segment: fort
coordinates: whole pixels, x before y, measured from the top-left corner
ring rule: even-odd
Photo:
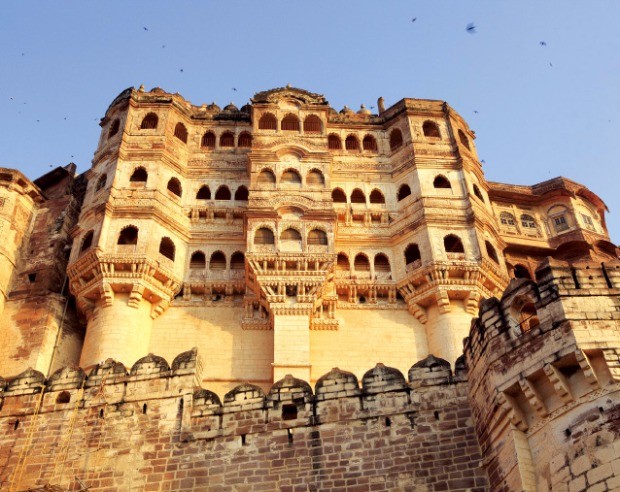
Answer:
[[[31,181],[15,169],[0,169],[0,312],[0,490],[291,491],[543,491],[620,490],[620,260],[605,226],[605,203],[584,186],[562,177],[531,186],[487,182],[475,149],[475,135],[456,111],[443,101],[404,99],[387,108],[380,97],[377,112],[332,109],[324,96],[288,86],[256,93],[245,107],[194,104],[161,89],[128,88],[113,100],[101,121],[102,132],[90,170],[78,175],[73,163]]]

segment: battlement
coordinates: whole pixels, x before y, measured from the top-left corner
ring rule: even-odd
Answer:
[[[486,460],[493,490],[533,490],[540,486],[545,475],[549,487],[573,480],[586,482],[586,471],[610,460],[618,454],[612,447],[615,440],[620,400],[620,262],[597,264],[585,263],[571,264],[548,260],[536,271],[537,283],[527,279],[513,279],[500,299],[492,298],[481,302],[479,317],[473,320],[469,337],[464,340],[465,355],[469,372],[469,395],[481,447]],[[597,453],[598,459],[573,467],[573,460],[585,452]],[[505,459],[506,453],[514,453],[517,463]],[[591,477],[589,485],[597,483]]]
[[[461,363],[454,374],[446,361],[430,356],[412,366],[407,378],[396,369],[379,364],[365,373],[360,383],[354,374],[336,368],[319,379],[314,389],[305,381],[288,376],[275,383],[268,392],[246,382],[221,397],[197,385],[204,364],[195,349],[177,356],[172,363],[152,354],[137,361],[130,370],[110,359],[98,365],[87,375],[79,368],[63,368],[46,380],[41,373],[30,369],[8,383],[0,379],[0,426],[8,430],[0,439],[0,457],[7,465],[0,473],[0,486],[18,490],[52,483],[69,487],[76,475],[89,490],[128,490],[135,487],[145,490],[189,490],[219,486],[229,491],[240,485],[250,490],[292,490],[297,486],[309,486],[311,490],[337,490],[357,486],[362,490],[401,490],[412,484],[432,490],[488,490],[468,409],[466,375]],[[27,478],[17,486],[17,479],[25,468]],[[36,433],[36,445],[28,439]]]

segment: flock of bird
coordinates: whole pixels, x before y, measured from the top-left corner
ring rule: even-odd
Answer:
[[[476,26],[473,22],[469,22],[465,28],[465,31],[470,34],[477,34]],[[547,45],[546,41],[540,41],[539,44],[542,47],[546,47]],[[414,16],[410,22],[414,23],[419,19]],[[150,28],[143,26],[143,31],[148,32]],[[230,89],[234,92],[239,92],[235,86]],[[179,68],[179,73],[184,73],[184,68]],[[473,114],[479,114],[478,110],[473,110]],[[15,101],[15,97],[10,97],[10,101]],[[23,57],[27,54],[22,51],[21,56]],[[162,44],[162,49],[166,48],[166,44]],[[36,119],[36,123],[40,123],[41,119]],[[375,109],[374,106],[370,106],[371,111]],[[550,61],[548,66],[553,67],[553,65]],[[27,102],[23,101],[22,104],[27,106]],[[94,121],[98,121],[100,118],[94,118]],[[68,119],[65,115],[64,120],[65,121]],[[18,111],[18,114],[21,114],[21,111]],[[74,158],[74,155],[71,155],[71,158]],[[51,164],[50,167],[54,167]]]

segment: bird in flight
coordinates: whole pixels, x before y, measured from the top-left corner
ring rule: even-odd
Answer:
[[[231,89],[236,92],[237,92],[237,89],[234,87]]]
[[[540,46],[547,46],[547,43],[545,41],[541,41],[539,42]]]
[[[180,70],[180,72],[183,72],[184,71],[182,67]]]
[[[553,67],[553,65],[550,61],[549,66],[552,67]]]
[[[413,17],[415,18],[412,18],[412,23],[416,21],[417,19],[417,17]]]
[[[476,114],[480,113],[476,110],[472,111]]]
[[[148,31],[148,28],[147,27],[143,27],[144,31]]]
[[[473,24],[475,23],[469,23],[466,28],[466,31],[471,34],[477,33],[476,32],[476,26]]]

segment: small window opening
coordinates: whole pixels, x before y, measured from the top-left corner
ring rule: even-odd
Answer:
[[[242,446],[246,446],[246,434],[243,434],[240,436],[241,440],[241,444]]]
[[[328,243],[327,234],[323,230],[317,229],[312,229],[308,234],[307,241],[308,245],[327,245]]]
[[[460,128],[458,131],[458,133],[459,139],[462,145],[466,147],[469,151],[470,149],[470,145],[469,140],[465,134]]]
[[[145,168],[141,167],[139,167],[135,169],[130,178],[130,182],[142,182],[146,183],[147,182],[148,174]]]
[[[346,150],[355,151],[359,151],[359,142],[357,138],[354,135],[350,135],[346,137],[345,142],[345,148]]]
[[[174,261],[175,257],[175,246],[173,241],[169,237],[165,237],[161,239],[159,249],[159,253],[170,260]]]
[[[182,141],[183,143],[187,143],[188,136],[188,132],[184,124],[180,122],[176,124],[174,132],[174,136],[178,139]]]
[[[267,113],[262,115],[259,121],[259,129],[270,130],[277,130],[277,119],[272,113]]]
[[[58,394],[58,395],[56,399],[56,403],[59,404],[64,404],[69,403],[71,399],[71,394],[67,391],[63,391]]]
[[[325,182],[323,174],[317,170],[312,170],[308,172],[306,179],[306,184],[311,187],[324,186]]]
[[[439,411],[434,411],[433,414],[434,412],[434,417],[436,420],[440,420],[440,416]]]
[[[291,444],[293,443],[293,436],[292,429],[288,428],[287,431],[288,439],[288,443]]]
[[[252,146],[252,137],[250,133],[246,132],[242,132],[239,136],[238,141],[238,147],[243,148],[251,148]]]
[[[418,260],[421,260],[421,256],[419,248],[417,244],[411,244],[406,247],[404,254],[405,256],[405,261],[407,265],[411,264]]]
[[[220,147],[234,147],[234,137],[233,133],[229,132],[224,132],[220,137]]]
[[[322,127],[321,121],[319,117],[315,115],[310,115],[305,118],[304,123],[304,133],[321,133]]]
[[[263,169],[259,174],[257,180],[258,184],[272,184],[272,185],[276,183],[276,179],[274,174],[271,170],[267,169]]]
[[[199,251],[192,253],[192,255],[190,261],[190,269],[197,269],[204,270],[206,267],[206,258],[204,253]]]
[[[112,123],[109,130],[108,137],[109,139],[118,133],[120,127],[120,123],[119,119],[115,119]]]
[[[360,203],[365,204],[366,202],[366,198],[363,192],[363,191],[358,188],[357,188],[355,189],[354,189],[351,195],[351,203]]]
[[[216,251],[211,256],[209,265],[211,270],[226,270],[226,256],[220,251]]]
[[[358,302],[361,304],[362,304],[366,303],[366,299],[365,296],[359,296]]]
[[[167,185],[167,190],[179,197],[183,196],[182,195],[182,189],[180,181],[176,178],[172,177],[169,181]]]
[[[302,180],[301,182],[301,177],[297,171],[290,169],[283,172],[281,178],[281,183],[283,184],[296,185],[301,186]]]
[[[13,430],[16,431],[18,430],[20,423],[19,419],[16,419],[14,422],[13,426]]]
[[[386,417],[385,420],[385,426],[387,427],[391,427],[391,419],[388,417]]]
[[[104,418],[104,410],[103,408],[99,410],[99,418],[102,419]]]
[[[144,403],[142,409],[142,414],[146,414],[147,412],[147,405],[148,404]]]
[[[121,230],[117,243],[117,244],[122,245],[136,245],[138,240],[138,229],[133,226],[128,226]]]
[[[495,249],[489,241],[485,241],[485,245],[488,256],[496,263],[499,263],[498,257]]]
[[[233,270],[243,270],[245,267],[245,258],[243,253],[239,252],[235,252],[231,257],[231,264],[230,268]]]
[[[249,197],[249,193],[247,188],[246,187],[242,185],[235,192],[234,199],[237,201],[248,201]]]
[[[281,126],[282,131],[299,131],[300,127],[299,119],[295,115],[289,114],[282,119]]]
[[[261,245],[267,245],[267,244],[271,245],[275,244],[274,234],[272,230],[268,228],[260,228],[255,232],[254,237],[254,244]]]
[[[103,173],[97,182],[96,186],[95,191],[98,191],[102,189],[106,186],[107,179],[107,175]]]
[[[425,137],[439,138],[441,137],[438,125],[434,122],[430,121],[425,121],[423,124],[423,132]]]
[[[140,129],[156,129],[158,124],[158,116],[154,113],[148,113],[144,118],[141,123]]]
[[[473,190],[476,197],[483,202],[484,202],[484,198],[479,188],[475,183],[473,186]]]
[[[31,273],[29,274],[28,275],[28,279],[31,284],[35,283],[37,275],[36,273]]]
[[[372,204],[385,204],[385,198],[383,194],[377,189],[373,189],[369,197],[371,205]]]
[[[342,146],[340,137],[332,134],[328,136],[328,148],[331,150],[341,150]]]
[[[215,194],[215,200],[230,200],[231,198],[231,193],[228,187],[223,185],[222,184],[217,190]]]
[[[514,268],[513,272],[515,278],[523,278],[530,279],[531,281],[531,276],[528,269],[523,265],[519,264],[517,264]]]
[[[334,203],[346,203],[347,201],[346,195],[343,190],[339,188],[335,188],[332,192],[332,199]]]
[[[451,234],[444,238],[444,248],[447,253],[464,253],[463,245],[460,239],[456,236]]]
[[[449,181],[446,177],[440,175],[434,178],[433,184],[434,188],[443,189],[451,189],[451,185]]]
[[[390,149],[393,151],[401,147],[403,143],[403,137],[401,131],[398,129],[394,129],[390,134]]]
[[[365,150],[375,152],[377,151],[377,143],[375,138],[371,135],[366,135],[363,139],[363,150]]]
[[[211,198],[211,192],[208,186],[204,185],[199,190],[196,196],[196,199],[206,200],[210,200]]]
[[[398,201],[400,201],[407,197],[411,195],[411,191],[410,187],[406,184],[403,184],[399,189],[397,197]]]
[[[84,237],[80,250],[80,253],[85,251],[91,247],[93,239],[94,233],[93,231],[89,231]]]
[[[201,140],[201,146],[202,148],[213,149],[215,148],[216,141],[216,137],[214,133],[210,131],[207,131],[203,136]]]
[[[284,404],[282,407],[282,420],[293,420],[297,418],[298,410],[296,405],[294,404]]]

